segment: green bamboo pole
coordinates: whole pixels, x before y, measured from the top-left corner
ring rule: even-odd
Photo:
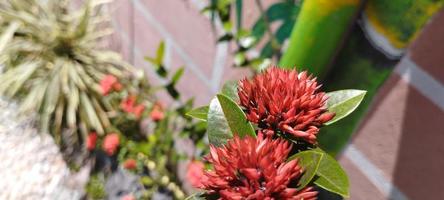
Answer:
[[[361,0],[305,0],[290,37],[289,45],[280,61],[280,66],[287,68],[295,68],[306,70],[318,76],[322,76],[326,67],[329,63],[334,55],[338,45],[349,26],[352,19],[358,10]]]
[[[374,96],[380,87],[388,77],[399,60],[399,58],[394,59],[391,49],[396,49],[403,51],[418,34],[424,25],[438,10],[442,8],[444,1],[422,0],[369,0],[366,5],[362,21],[368,21],[372,30],[366,30],[370,27],[356,28],[350,35],[332,67],[324,80],[324,90],[331,91],[346,88],[353,88],[367,90],[368,92],[363,102],[356,111],[349,116],[335,124],[322,128],[319,136],[319,142],[325,150],[334,155],[342,151],[364,115],[365,115]],[[369,37],[369,33],[376,33],[386,38],[373,41],[375,38]],[[377,48],[373,45],[385,43]],[[380,50],[387,47],[390,49]]]

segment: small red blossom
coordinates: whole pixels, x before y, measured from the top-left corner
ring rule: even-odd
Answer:
[[[125,161],[123,165],[125,169],[132,170],[136,168],[137,166],[137,161],[134,159],[129,159],[125,160]]]
[[[133,112],[134,107],[136,103],[136,96],[132,95],[129,96],[121,101],[120,106],[121,109],[126,112],[129,113]]]
[[[140,118],[140,117],[145,109],[145,105],[141,104],[136,105],[136,96],[132,95],[130,96],[128,96],[125,100],[124,98],[120,104],[121,109],[125,112],[134,114],[137,117],[135,118]]]
[[[116,152],[119,145],[119,138],[118,134],[114,133],[110,133],[112,134],[108,134],[104,139],[103,144],[103,150],[110,156],[111,156]]]
[[[259,125],[258,126],[264,129],[267,134],[272,135],[277,130],[290,134],[297,138],[300,138],[312,144],[316,144],[316,136],[319,131],[319,127],[333,118],[335,114],[327,112],[326,105],[327,97],[324,92],[317,92],[320,87],[313,77],[305,72],[298,73],[296,70],[286,70],[275,67],[271,67],[262,74],[256,76],[251,80],[245,79],[239,82],[238,93],[240,100],[240,105],[244,107],[248,120]]]
[[[153,107],[152,112],[151,110],[150,116],[153,121],[159,121],[163,119],[164,117],[164,112],[163,105],[159,102],[157,102]]]
[[[286,162],[292,146],[285,140],[280,138],[273,140],[269,137],[265,137],[260,133],[257,138],[247,136],[242,139],[236,136],[225,145],[221,147],[211,146],[207,160],[214,166],[214,170],[204,172],[204,176],[201,181],[201,189],[205,189],[208,193],[220,195],[220,199],[228,200],[255,199],[271,200],[275,199],[286,200],[311,200],[316,199],[317,192],[310,187],[301,190],[295,189],[303,170],[298,164],[298,160],[293,160]]]
[[[102,90],[102,95],[106,96],[107,95],[113,90],[115,91],[119,91],[122,89],[122,85],[118,82],[118,80],[115,76],[111,75],[106,75],[100,82],[101,92]]]
[[[95,149],[97,140],[97,136],[98,137],[96,132],[92,132],[87,136],[86,140],[86,144],[87,150],[91,151]]]
[[[132,194],[128,194],[124,196],[120,199],[123,200],[135,200],[136,199]]]
[[[145,106],[141,104],[138,105],[134,107],[132,113],[137,117],[135,118],[140,118],[140,117],[145,109]]]
[[[187,170],[186,177],[189,182],[192,186],[197,188],[202,187],[201,180],[203,179],[204,175],[204,163],[200,161],[191,161],[188,165]]]

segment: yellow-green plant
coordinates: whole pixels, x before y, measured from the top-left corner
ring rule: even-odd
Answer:
[[[18,99],[21,105],[20,112],[32,111],[39,113],[39,120],[41,129],[54,135],[57,143],[68,145],[67,141],[73,144],[79,144],[89,131],[96,131],[99,135],[113,130],[110,120],[117,106],[111,105],[109,95],[105,99],[101,92],[100,81],[107,75],[111,75],[117,78],[125,91],[138,84],[142,78],[133,67],[123,61],[119,55],[111,51],[100,48],[100,40],[111,33],[111,29],[106,27],[108,19],[105,13],[100,10],[107,1],[102,0],[86,2],[79,10],[70,10],[70,0],[49,0],[45,1],[35,0],[1,0],[0,5],[0,64],[4,70],[0,77],[0,94]]]

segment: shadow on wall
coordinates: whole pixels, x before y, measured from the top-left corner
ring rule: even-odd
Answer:
[[[409,87],[406,99],[406,105],[401,127],[402,133],[399,143],[398,153],[395,166],[394,165],[393,183],[399,188],[411,199],[444,199],[444,171],[444,161],[443,157],[444,153],[444,130],[441,125],[444,121],[444,112],[437,106],[431,102],[413,87]],[[391,195],[392,199],[397,199],[397,191],[392,190]]]

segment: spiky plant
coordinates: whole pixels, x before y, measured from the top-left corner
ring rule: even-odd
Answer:
[[[102,135],[114,128],[110,123],[111,116],[116,108],[110,104],[110,95],[105,98],[101,91],[100,82],[104,77],[111,75],[117,78],[125,90],[132,87],[136,79],[137,70],[122,60],[119,55],[113,52],[99,48],[101,39],[110,33],[110,29],[104,27],[108,18],[101,9],[106,0],[97,0],[86,3],[78,10],[70,10],[70,0],[1,0],[0,5],[0,63],[3,67],[3,72],[0,76],[0,94],[19,99],[21,103],[20,112],[34,111],[39,114],[40,127],[54,135],[57,143],[68,145],[67,141],[79,144],[86,136],[88,132],[93,130]]]

